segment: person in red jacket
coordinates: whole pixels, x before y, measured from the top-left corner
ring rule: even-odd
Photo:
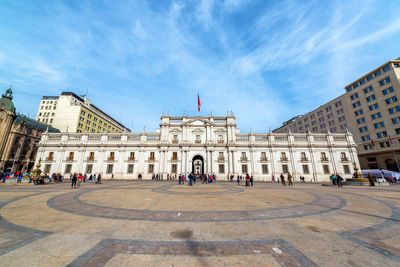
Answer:
[[[84,175],[80,174],[78,176],[78,186],[77,184],[78,188],[82,182],[83,178],[83,176]]]

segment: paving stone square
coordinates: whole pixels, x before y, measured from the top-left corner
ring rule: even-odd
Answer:
[[[239,186],[235,183],[219,182],[212,184],[178,185],[176,181],[117,181],[105,181],[101,184],[83,184],[78,188],[71,189],[70,184],[64,183],[35,186],[31,184],[5,184],[0,186],[0,266],[400,266],[400,186],[378,187],[349,186],[342,188],[317,184],[296,184],[292,187],[285,187],[277,183],[256,183],[254,187]]]

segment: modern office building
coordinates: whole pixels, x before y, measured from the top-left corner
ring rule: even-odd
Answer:
[[[346,91],[346,96],[349,101],[349,116],[351,127],[351,131],[357,144],[357,149],[360,162],[362,167],[367,169],[380,168],[399,171],[400,147],[400,103],[397,98],[400,97],[400,58],[389,61],[359,78],[345,87]]]
[[[345,93],[316,109],[304,115],[296,117],[283,124],[283,126],[273,131],[278,133],[287,132],[305,132],[308,130],[312,132],[345,132],[346,128],[353,134],[357,147],[357,151],[362,169],[371,169],[382,168],[397,171],[400,157],[400,102],[398,102],[398,96],[400,96],[400,58],[389,61],[359,78],[345,87]]]
[[[347,131],[348,126],[345,109],[346,109],[346,95],[342,95],[304,115],[300,115],[293,118],[283,123],[283,126],[272,131],[278,133],[286,133],[290,132],[297,133],[303,133],[307,131],[317,133],[325,133],[329,132],[334,133],[341,132],[343,133]]]
[[[253,175],[255,180],[266,181],[271,181],[272,177],[278,179],[281,173],[291,173],[296,180],[302,174],[307,181],[327,181],[331,173],[338,172],[345,178],[350,178],[354,172],[353,163],[359,165],[354,142],[351,133],[253,133],[241,133],[237,127],[235,118],[232,114],[225,117],[215,117],[211,115],[207,117],[171,117],[164,114],[161,118],[160,128],[153,133],[144,132],[138,133],[104,133],[100,134],[92,133],[46,133],[39,142],[40,147],[36,161],[40,160],[45,173],[59,173],[69,176],[70,173],[101,173],[104,178],[109,178],[113,175],[120,179],[137,179],[140,175],[145,179],[150,179],[153,173],[163,174],[166,180],[167,174],[174,175],[185,174],[189,172],[198,173],[215,173],[218,180],[226,180],[231,175]]]
[[[36,118],[38,122],[44,123],[52,126],[64,132],[71,132],[82,133],[86,132],[91,133],[98,133],[109,132],[114,133],[129,132],[130,130],[119,122],[91,103],[87,97],[82,98],[71,92],[64,92],[59,96],[43,96],[39,106]]]

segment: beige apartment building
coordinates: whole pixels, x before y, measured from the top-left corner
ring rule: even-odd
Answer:
[[[38,122],[44,123],[50,125],[55,128],[59,129],[63,132],[90,133],[102,133],[106,132],[115,133],[130,132],[129,129],[91,103],[89,99],[84,97],[80,97],[71,92],[64,92],[59,96],[43,96],[39,106],[36,118]]]
[[[282,127],[278,128],[273,132],[306,132],[306,131],[323,133],[330,132],[344,132],[348,130],[352,133],[357,146],[357,151],[362,169],[371,169],[382,168],[392,170],[399,170],[396,160],[400,159],[400,103],[398,99],[400,92],[400,58],[389,61],[368,73],[345,87],[346,92],[336,98],[314,110],[304,115],[297,116],[284,123]]]

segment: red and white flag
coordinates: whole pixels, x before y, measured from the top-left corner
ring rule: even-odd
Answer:
[[[389,140],[392,145],[393,143],[391,137],[389,135]]]
[[[198,93],[198,110],[200,113],[200,107],[201,105],[199,95]]]
[[[373,140],[371,138],[371,143],[374,148],[375,146],[375,144]]]

